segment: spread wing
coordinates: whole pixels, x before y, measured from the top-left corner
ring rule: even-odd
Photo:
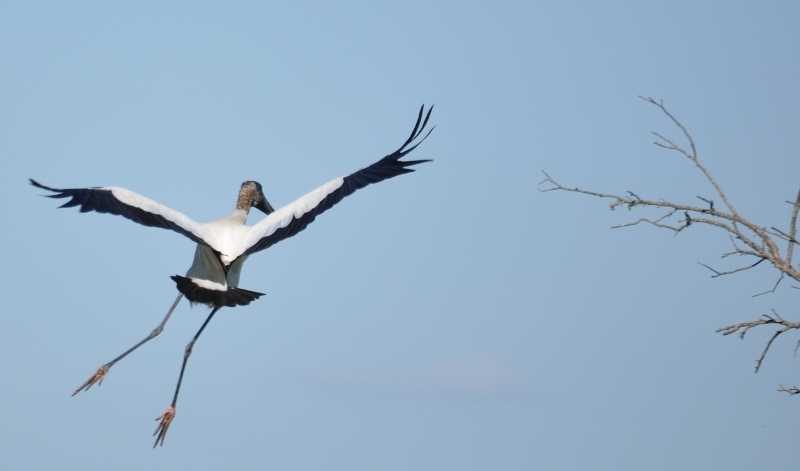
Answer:
[[[347,196],[368,185],[414,171],[410,167],[431,160],[420,160],[404,161],[400,159],[415,149],[430,133],[432,129],[420,139],[418,139],[426,128],[433,106],[424,114],[424,105],[420,109],[417,121],[410,136],[400,148],[371,165],[344,177],[334,179],[302,197],[272,213],[259,223],[251,227],[238,254],[228,254],[233,258],[254,253],[265,249],[304,230],[316,217],[329,209]]]
[[[183,214],[129,190],[118,187],[101,187],[70,189],[57,189],[45,186],[30,178],[31,185],[52,192],[48,197],[55,198],[72,198],[60,207],[62,208],[80,206],[80,212],[95,211],[101,213],[107,213],[121,216],[148,227],[158,227],[175,231],[196,242],[210,247],[209,243],[204,240],[205,230],[201,225]]]

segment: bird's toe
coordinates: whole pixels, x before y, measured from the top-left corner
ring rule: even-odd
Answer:
[[[73,396],[82,391],[87,391],[96,383],[101,386],[103,380],[109,369],[108,365],[103,365],[85,382],[71,395]]]
[[[155,442],[153,446],[154,448],[160,443],[163,447],[164,440],[169,427],[175,415],[175,409],[172,405],[166,409],[164,413],[156,419],[161,421],[153,435],[157,437]]]

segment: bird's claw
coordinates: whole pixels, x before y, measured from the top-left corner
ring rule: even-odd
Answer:
[[[174,418],[175,414],[175,409],[173,406],[169,406],[163,414],[156,419],[161,421],[153,435],[157,437],[153,447],[154,448],[158,445],[160,440],[161,447],[163,445],[165,436],[171,423]]]
[[[96,382],[100,387],[105,376],[109,370],[108,365],[103,365],[84,383],[71,395],[73,396],[82,391],[88,391]]]

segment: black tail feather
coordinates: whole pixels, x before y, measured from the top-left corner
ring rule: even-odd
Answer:
[[[171,277],[176,283],[178,290],[186,296],[190,301],[200,303],[212,305],[216,307],[226,306],[228,307],[245,306],[265,294],[244,289],[229,287],[226,291],[209,289],[200,287],[189,278],[176,275]]]

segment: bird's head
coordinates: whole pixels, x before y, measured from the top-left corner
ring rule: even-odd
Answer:
[[[274,210],[264,195],[262,190],[262,186],[257,182],[253,181],[247,181],[241,184],[237,205],[237,208],[249,212],[250,208],[254,207],[268,215],[274,211]]]

